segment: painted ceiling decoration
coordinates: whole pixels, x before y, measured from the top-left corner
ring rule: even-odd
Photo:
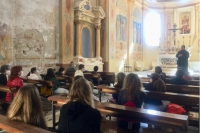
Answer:
[[[186,1],[184,0],[148,0],[146,1],[153,2],[177,2]]]

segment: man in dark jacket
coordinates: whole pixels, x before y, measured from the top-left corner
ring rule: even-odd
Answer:
[[[182,44],[181,49],[176,55],[176,56],[178,59],[177,63],[178,67],[183,67],[185,72],[188,73],[188,64],[189,52],[185,50],[185,46],[183,45]]]

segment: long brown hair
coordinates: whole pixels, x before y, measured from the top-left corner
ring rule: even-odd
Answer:
[[[25,123],[40,127],[46,129],[48,129],[47,128],[43,112],[42,107],[41,101],[39,95],[39,93],[37,89],[34,85],[25,85],[18,91],[16,96],[15,97],[8,110],[7,116],[10,120],[17,121],[25,122]]]
[[[92,97],[92,89],[87,80],[83,78],[80,78],[78,79],[74,82],[73,83],[70,89],[69,94],[69,100],[73,102],[75,101],[79,101],[83,103],[84,104],[90,105],[90,106],[94,107],[94,105]]]
[[[166,90],[166,86],[163,80],[162,80],[160,75],[156,73],[152,73],[154,74],[151,74],[151,76],[153,87],[155,90],[156,91],[165,92]]]
[[[19,72],[22,71],[22,66],[13,66],[11,69],[11,73],[9,77],[9,78],[11,81],[17,77],[19,76]]]
[[[121,72],[117,74],[117,85],[116,83],[115,87],[122,88],[123,87],[124,79],[126,75],[122,72]]]
[[[127,100],[131,100],[135,99],[136,96],[139,100],[139,97],[141,93],[141,89],[142,85],[139,77],[137,77],[139,76],[133,73],[131,73],[129,74],[125,77],[123,88],[125,91],[125,99]]]

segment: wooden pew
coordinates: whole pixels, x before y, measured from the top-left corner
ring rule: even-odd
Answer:
[[[0,98],[0,102],[4,103],[8,103],[12,102],[12,101],[14,97],[14,93],[18,91],[17,90],[16,87],[11,87],[0,85],[0,91],[2,92],[6,92],[11,94],[10,101],[8,102],[4,101],[6,100],[2,98]]]
[[[200,75],[198,76],[190,76],[195,80],[200,80]],[[166,78],[170,78],[170,79],[176,76],[174,75],[166,75]],[[151,75],[152,74],[147,74],[147,77],[150,77]]]
[[[107,81],[108,81],[113,84],[115,83],[115,73],[113,72],[97,72],[102,76],[100,77],[105,77]],[[74,78],[74,73],[66,73],[65,75],[69,76],[73,76]],[[83,75],[87,74],[91,74],[91,71],[82,72],[85,74]],[[86,78],[86,77],[85,76],[85,78]]]
[[[171,101],[173,103],[179,104],[181,105],[194,106],[198,106],[199,104],[200,96],[198,95],[181,94],[176,93],[164,92],[159,92],[144,90],[144,91],[146,94],[146,98],[162,100]],[[100,89],[98,90],[102,92],[99,94],[103,93],[105,93],[114,94],[119,93],[120,89],[121,88],[117,88],[105,86],[97,86],[97,89]],[[99,100],[101,101],[101,95],[100,94]]]
[[[188,85],[199,86],[200,86],[200,81],[198,80],[189,80],[191,81],[187,81]],[[150,78],[148,77],[140,77],[142,83],[143,82],[149,82],[150,80]],[[165,81],[166,84],[170,84],[171,79],[170,78],[166,78]]]
[[[50,81],[40,80],[36,80],[24,78],[22,78],[23,82],[27,83],[38,84],[49,86],[53,86],[52,82]]]
[[[27,124],[21,122],[17,122],[11,121],[4,116],[0,115],[0,129],[3,129],[8,132],[13,133],[53,133],[47,130],[45,130],[41,128],[39,128],[35,126]]]
[[[193,86],[187,85],[189,86],[185,85],[176,85],[166,84],[167,90],[167,92],[181,93],[184,94],[192,94],[199,95],[199,86]],[[150,83],[148,82],[144,82],[142,83],[145,88],[146,84]]]
[[[198,80],[190,80],[186,82],[189,84],[187,85],[200,86],[200,81]],[[170,80],[172,80],[170,78],[166,78],[165,81],[165,83],[170,84]]]
[[[112,114],[119,117],[126,117],[136,119],[141,121],[139,122],[142,122],[155,125],[159,125],[165,127],[176,128],[183,129],[183,131],[187,130],[188,122],[188,116],[182,115],[173,114],[156,111],[135,108],[127,107],[120,105],[113,104],[107,103],[103,103],[97,102],[96,101],[95,106],[101,113],[106,114]],[[68,99],[66,96],[56,95],[58,96],[52,96],[47,99],[53,102],[58,102],[55,104],[53,104],[54,106],[52,106],[53,114],[52,112],[53,118],[53,128],[55,128],[55,106],[63,106],[61,105],[65,104]]]

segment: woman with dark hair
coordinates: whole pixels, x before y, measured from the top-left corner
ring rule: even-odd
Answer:
[[[176,75],[176,77],[171,78],[170,84],[171,82],[171,84],[182,85],[188,85],[187,81],[184,79],[183,78],[184,74],[185,76],[185,72],[182,70],[177,70]]]
[[[159,74],[160,75],[162,80],[165,80],[166,76],[166,75],[163,71],[162,73],[162,68],[160,66],[156,66],[155,69],[155,73]]]
[[[65,74],[65,68],[61,67],[59,69],[55,74],[55,75],[62,76]]]
[[[64,94],[68,93],[68,90],[63,88],[60,88],[60,83],[56,78],[55,73],[54,75],[54,70],[52,68],[48,68],[50,69],[47,69],[47,73],[45,77],[44,76],[44,80],[52,81],[53,85],[54,84],[53,88],[53,92],[56,94],[63,94],[64,92]],[[40,88],[42,89],[45,87]],[[49,89],[51,89],[50,87]]]
[[[142,90],[141,92],[142,86],[140,79],[137,74],[129,73],[125,78],[123,88],[120,92],[119,95],[117,103],[120,105],[123,105],[131,107],[141,108],[142,105],[145,98],[145,94]],[[139,130],[140,126],[140,123],[138,122],[132,122],[135,120],[126,120],[118,118],[117,124],[122,128],[128,129],[126,128],[133,129]]]
[[[146,90],[161,92],[165,92],[166,90],[166,86],[164,82],[162,80],[159,74],[155,73],[153,73],[152,75],[151,73],[150,83],[148,83],[145,87]],[[167,106],[167,105],[171,102],[162,100],[148,99],[146,98],[143,105],[143,108],[148,109],[160,111],[165,111]]]
[[[119,88],[122,89],[123,87],[124,79],[126,75],[122,72],[121,72],[117,74],[117,84],[114,85],[115,88]],[[112,98],[113,96],[112,101],[117,101],[118,99],[118,95],[120,94],[112,94]]]
[[[31,71],[27,74],[27,78],[30,79],[39,80],[40,79],[38,75],[37,74],[36,75],[37,71],[36,67],[31,68]]]
[[[16,87],[18,89],[22,87],[23,85],[23,81],[20,77],[22,73],[22,67],[20,66],[15,66],[11,68],[11,73],[8,80],[7,85],[9,87]],[[8,93],[7,92],[5,101],[10,101],[10,93]]]

